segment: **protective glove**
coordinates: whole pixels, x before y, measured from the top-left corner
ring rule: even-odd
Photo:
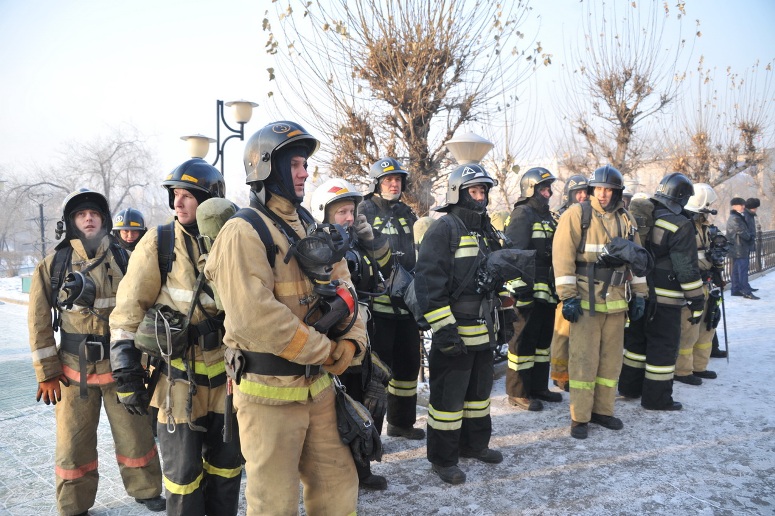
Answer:
[[[386,387],[393,376],[391,369],[379,357],[374,351],[371,352],[372,366],[372,378],[376,380],[384,386]]]
[[[356,345],[350,340],[343,339],[339,341],[331,341],[331,348],[329,356],[323,364],[323,368],[327,371],[335,375],[340,375],[346,371],[352,361],[356,351]]]
[[[717,328],[719,323],[720,323],[722,316],[721,307],[717,304],[713,312],[711,322],[711,327],[715,329],[716,328]]]
[[[147,415],[150,401],[145,385],[145,381],[147,373],[140,364],[134,364],[130,367],[116,370],[113,371],[113,377],[117,386],[117,396],[118,400],[130,414],[137,415]]]
[[[562,312],[563,317],[568,321],[572,323],[577,322],[583,313],[580,302],[579,298],[570,298],[563,301]]]
[[[363,397],[363,404],[369,411],[373,419],[378,420],[383,418],[387,409],[387,392],[384,386],[379,381],[374,378],[372,378],[365,390]]]
[[[645,301],[644,297],[636,295],[630,302],[629,305],[628,313],[630,321],[633,322],[638,320],[644,316],[645,310]]]
[[[467,350],[464,343],[457,330],[456,326],[450,324],[443,327],[439,330],[433,332],[432,341],[432,346],[436,347],[445,355],[452,357],[458,356],[463,354],[467,354]]]
[[[70,385],[68,378],[62,374],[57,377],[39,383],[39,386],[37,392],[36,401],[39,402],[42,398],[46,405],[53,404],[53,405],[62,400],[60,382],[66,386],[66,387]]]
[[[687,308],[690,310],[691,314],[688,320],[692,325],[698,324],[702,319],[703,314],[705,305],[705,300],[704,296],[697,296],[692,298],[687,299]]]
[[[368,222],[366,216],[362,214],[359,214],[356,219],[354,224],[354,228],[357,235],[360,240],[364,242],[371,242],[374,238],[372,226]]]
[[[123,404],[125,409],[131,414],[136,415],[148,415],[148,408],[150,400],[146,387],[143,381],[139,380],[117,386],[117,397],[119,402]]]

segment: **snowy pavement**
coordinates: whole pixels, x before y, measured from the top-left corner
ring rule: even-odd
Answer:
[[[503,377],[496,378],[492,401],[494,433],[491,446],[504,452],[504,463],[493,466],[462,458],[460,465],[469,478],[462,486],[448,486],[432,474],[425,456],[425,443],[382,436],[386,455],[372,470],[388,477],[389,489],[383,492],[360,491],[359,510],[364,515],[490,515],[501,514],[604,515],[615,514],[698,515],[775,514],[775,412],[770,404],[775,400],[775,279],[775,273],[752,280],[761,301],[726,296],[730,360],[712,359],[709,367],[720,375],[698,387],[675,383],[674,398],[684,404],[684,411],[669,413],[644,411],[637,401],[616,400],[616,415],[624,421],[625,429],[615,432],[591,424],[589,439],[580,441],[570,438],[567,394],[561,404],[545,404],[545,411],[536,413],[517,410],[507,405]],[[0,280],[0,333],[0,493],[0,514],[24,515],[55,514],[53,459],[55,438],[53,409],[34,402],[36,387],[27,344],[26,306],[7,301],[25,302],[18,277]],[[116,468],[106,418],[100,425],[100,488],[92,515],[130,515],[147,513],[124,493]],[[426,411],[418,406],[418,426],[425,423]]]

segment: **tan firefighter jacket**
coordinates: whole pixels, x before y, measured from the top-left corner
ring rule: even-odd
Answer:
[[[79,356],[58,349],[52,324],[51,283],[51,269],[55,255],[51,254],[38,264],[32,278],[29,300],[28,321],[30,345],[37,382],[49,380],[65,373],[72,384],[79,384]],[[106,254],[102,262],[88,273],[96,288],[96,294],[93,308],[74,305],[70,310],[62,309],[60,334],[67,333],[71,335],[89,335],[105,339],[109,336],[108,318],[115,305],[117,288],[123,276],[110,249],[110,237],[104,236],[93,258],[89,259],[80,239],[73,239],[69,242],[73,250],[69,272],[83,270]],[[113,383],[108,354],[104,354],[104,359],[87,365],[87,385],[101,385]]]
[[[586,241],[583,249],[579,250],[582,237],[582,209],[580,204],[575,204],[568,208],[560,218],[553,242],[553,263],[556,287],[559,298],[563,300],[576,297],[580,298],[582,308],[589,311],[589,281],[583,264],[596,262],[603,248],[615,236],[627,238],[632,234],[634,242],[640,245],[635,219],[624,209],[621,200],[613,212],[606,212],[595,197],[591,197],[592,217],[586,233]],[[595,280],[594,290],[595,312],[612,313],[625,311],[628,307],[628,300],[626,296],[626,283],[617,286],[605,285],[604,281]],[[633,293],[647,297],[648,290],[645,278],[635,277],[630,282]]]
[[[126,276],[117,293],[118,302],[110,318],[111,340],[134,340],[135,333],[147,310],[157,303],[165,304],[184,314],[188,313],[193,296],[198,270],[196,264],[199,259],[199,253],[195,238],[186,232],[181,224],[175,220],[174,233],[174,259],[165,284],[161,286],[161,274],[159,269],[157,228],[150,228],[132,253]],[[197,393],[193,400],[192,421],[204,416],[209,412],[223,413],[226,393],[226,379],[223,354],[225,348],[222,344],[209,351],[203,351],[200,345],[194,346],[194,379],[197,386]],[[151,405],[159,408],[159,420],[166,423],[167,397],[170,377],[176,379],[172,392],[172,415],[176,424],[189,421],[185,410],[189,391],[187,381],[188,375],[183,359],[175,359],[170,362],[170,371],[165,371],[165,366],[154,391]],[[203,291],[199,296],[201,304],[212,317],[218,313],[214,300]],[[207,318],[198,307],[193,313],[190,324],[198,324]],[[186,236],[191,239],[193,253],[196,261],[192,262],[187,251]]]
[[[296,364],[309,365],[321,365],[330,355],[331,340],[302,321],[317,298],[310,280],[299,267],[294,257],[286,264],[284,260],[289,248],[289,242],[268,217],[258,212],[265,222],[278,249],[273,269],[267,260],[267,250],[255,229],[243,219],[233,218],[223,226],[210,253],[205,269],[206,277],[214,283],[226,314],[224,343],[230,348],[252,352],[271,354]],[[331,375],[322,370],[315,375],[269,375],[253,373],[244,373],[235,391],[255,402],[272,405],[282,405],[295,402],[304,403],[332,387]],[[307,235],[293,204],[278,196],[272,196],[265,205],[293,228],[301,238]],[[365,350],[366,336],[365,321],[359,317],[352,328],[340,338],[352,341],[356,346],[356,357]],[[346,263],[344,259],[333,266],[332,279],[341,279],[350,284],[350,276]]]

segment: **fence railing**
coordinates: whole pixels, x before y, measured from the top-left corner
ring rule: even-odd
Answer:
[[[775,267],[775,231],[757,231],[756,246],[755,251],[751,252],[750,259],[749,275],[759,273]],[[726,257],[724,267],[724,277],[725,281],[729,282],[731,277],[732,265],[732,258]]]

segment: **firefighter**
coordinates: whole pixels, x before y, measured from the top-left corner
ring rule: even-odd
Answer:
[[[552,185],[557,178],[548,170],[539,166],[525,171],[520,180],[521,194],[510,216],[505,233],[513,249],[536,250],[536,267],[535,280],[531,290],[518,294],[515,305],[519,316],[514,324],[514,336],[509,340],[508,367],[506,374],[506,390],[510,404],[529,411],[540,411],[543,407],[542,402],[562,402],[562,394],[548,390],[550,351],[557,301],[551,266],[552,242],[556,226],[549,204],[552,193]]]
[[[716,211],[710,207],[718,198],[713,188],[707,183],[698,183],[693,185],[694,193],[689,199],[685,207],[686,213],[691,213],[694,225],[700,274],[704,283],[704,294],[706,310],[704,320],[699,324],[691,324],[688,306],[684,306],[681,323],[681,338],[676,363],[674,380],[691,385],[701,385],[703,379],[717,379],[717,373],[707,369],[712,348],[712,342],[721,316],[720,309],[721,294],[719,289],[725,287],[721,275],[723,268],[723,260],[714,259],[713,245],[708,216]]]
[[[647,245],[654,256],[655,267],[648,277],[650,294],[646,306],[647,316],[630,324],[625,333],[625,345],[624,364],[620,375],[619,390],[626,398],[641,398],[641,406],[649,410],[673,411],[681,410],[682,404],[672,399],[673,379],[679,347],[684,305],[688,308],[688,322],[693,325],[700,324],[703,315],[705,300],[702,279],[700,275],[694,224],[684,213],[684,207],[694,192],[691,181],[681,173],[670,173],[661,180],[657,190],[650,201],[653,205],[653,225],[649,232]]]
[[[393,376],[388,387],[387,436],[419,440],[425,438],[425,432],[419,428],[413,428],[416,421],[417,385],[420,366],[420,330],[413,316],[403,307],[396,306],[387,294],[374,298],[373,331],[370,336],[372,348],[392,370]],[[388,237],[391,250],[391,261],[382,268],[383,275],[388,279],[399,265],[413,274],[416,261],[414,247],[413,227],[417,219],[410,207],[400,200],[406,189],[409,174],[396,159],[387,157],[379,160],[370,167],[369,174],[371,181],[369,190],[359,208],[374,229]]]
[[[358,294],[359,303],[363,308],[360,313],[363,318],[373,310],[371,300],[376,293],[384,291],[384,285],[378,269],[390,259],[390,248],[386,237],[371,228],[364,215],[358,213],[358,207],[363,197],[352,184],[339,177],[324,181],[313,193],[310,202],[310,212],[318,222],[338,224],[350,229],[350,247],[345,257],[352,280]],[[369,409],[379,433],[387,408],[387,394],[386,389],[391,373],[373,352],[369,358],[366,353],[353,360],[350,367],[339,377],[349,395]],[[369,464],[362,465],[356,462],[360,487],[372,490],[387,490],[387,480],[384,476],[372,474]]]
[[[118,386],[119,400],[130,413],[145,414],[149,403],[158,410],[157,433],[161,448],[168,514],[182,515],[221,514],[237,514],[242,467],[238,437],[226,444],[222,435],[226,417],[236,422],[233,412],[225,413],[226,377],[224,370],[223,317],[215,305],[214,294],[209,286],[197,288],[201,250],[198,244],[197,208],[205,199],[224,197],[225,184],[221,173],[202,159],[194,158],[181,164],[165,177],[162,186],[168,191],[169,205],[176,213],[171,223],[150,230],[133,252],[126,278],[119,290],[117,305],[111,317],[111,361]],[[179,356],[169,356],[160,362],[158,379],[151,399],[144,383],[140,349],[136,341],[147,334],[145,321],[155,305],[164,305],[188,317],[188,335]]]
[[[98,486],[97,447],[97,430],[103,404],[112,432],[120,473],[127,493],[152,511],[164,510],[164,500],[161,496],[161,472],[158,454],[149,424],[131,416],[116,403],[116,384],[111,375],[109,357],[109,330],[107,321],[116,300],[116,292],[125,272],[127,256],[110,234],[111,221],[107,199],[97,192],[81,189],[67,196],[63,204],[63,219],[58,225],[57,236],[65,232],[65,239],[57,245],[55,252],[39,263],[32,278],[28,318],[31,350],[38,386],[37,400],[55,404],[57,431],[55,467],[57,508],[62,515],[85,514],[94,504]],[[59,330],[61,336],[58,350],[53,333]]]
[[[486,212],[489,191],[496,183],[482,166],[472,164],[459,166],[450,174],[445,204],[436,209],[447,214],[435,221],[427,231],[420,248],[414,285],[420,310],[433,330],[432,342],[429,359],[430,395],[428,409],[427,455],[433,470],[445,483],[458,484],[465,482],[466,475],[458,466],[459,457],[466,457],[492,464],[501,463],[502,453],[488,447],[492,429],[490,410],[490,395],[493,383],[493,348],[496,344],[492,320],[494,313],[486,306],[491,297],[477,291],[477,285],[469,271],[477,268],[482,259],[499,248],[498,237],[491,225]]]
[[[555,310],[554,331],[550,347],[550,375],[555,385],[569,393],[568,360],[568,349],[570,330],[570,323],[562,315],[561,310]],[[588,182],[586,177],[581,175],[573,175],[565,182],[561,205],[558,211],[558,219],[573,204],[588,200]]]
[[[246,464],[248,515],[298,513],[299,481],[303,484],[303,503],[308,514],[352,514],[357,509],[358,479],[351,450],[339,438],[335,409],[335,393],[331,374],[341,375],[366,348],[366,332],[363,320],[353,314],[340,321],[339,336],[333,340],[304,321],[321,299],[311,273],[324,272],[328,281],[341,280],[347,285],[351,279],[344,259],[326,261],[311,271],[296,251],[302,248],[308,229],[315,231],[315,222],[310,213],[301,206],[307,174],[307,160],[318,148],[319,142],[295,122],[281,121],[264,126],[247,141],[244,156],[246,183],[250,185],[250,221],[236,216],[223,225],[205,266],[206,277],[214,282],[227,316],[226,325],[227,365],[239,381],[234,396]],[[264,228],[267,234],[263,238],[256,228]],[[263,242],[270,235],[272,244]]]
[[[571,323],[568,366],[570,394],[571,437],[584,440],[588,435],[588,423],[592,422],[609,429],[616,430],[623,428],[622,420],[613,416],[617,382],[622,364],[622,353],[625,316],[629,308],[631,319],[641,316],[647,290],[644,278],[634,277],[631,282],[631,288],[637,296],[628,304],[627,293],[628,263],[617,264],[601,261],[604,247],[617,237],[623,238],[637,246],[642,252],[634,218],[624,209],[622,201],[623,179],[621,173],[609,164],[595,170],[588,182],[589,200],[570,206],[560,219],[555,236],[553,248],[553,265],[557,292],[562,304],[562,316]]]
[[[123,248],[129,251],[133,251],[136,246],[147,231],[143,215],[140,211],[130,207],[120,211],[113,219],[113,234],[117,239]]]

